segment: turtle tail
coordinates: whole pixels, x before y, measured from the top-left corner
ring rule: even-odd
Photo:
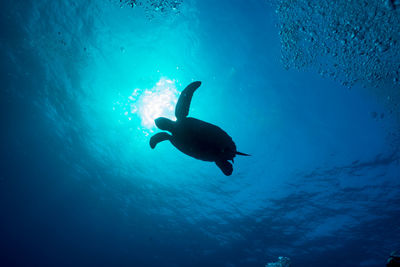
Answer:
[[[252,156],[251,155],[240,152],[236,151],[236,155],[248,156]]]

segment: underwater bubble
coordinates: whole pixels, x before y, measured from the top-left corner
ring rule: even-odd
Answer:
[[[276,12],[279,18],[280,36],[282,48],[282,61],[284,66],[298,69],[307,67],[314,68],[318,70],[323,69],[325,73],[332,73],[332,77],[351,86],[357,81],[363,85],[378,88],[389,83],[393,84],[397,81],[393,71],[398,69],[400,45],[400,14],[396,10],[387,8],[387,3],[395,8],[400,6],[400,1],[389,0],[385,5],[382,1],[368,0],[354,2],[345,0],[333,1],[319,1],[297,0],[289,1],[279,0]]]
[[[142,8],[145,10],[146,14],[149,18],[153,18],[155,16],[160,13],[177,12],[178,12],[183,0],[120,0],[119,2],[121,7],[125,7],[126,6],[132,8]]]

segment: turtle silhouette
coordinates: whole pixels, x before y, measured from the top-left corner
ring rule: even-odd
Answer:
[[[233,167],[229,160],[233,162],[236,155],[250,156],[247,154],[236,151],[236,146],[231,137],[223,130],[217,126],[195,118],[188,117],[190,105],[193,94],[201,84],[199,80],[188,85],[181,93],[175,108],[175,115],[178,121],[173,121],[169,119],[162,117],[155,119],[156,126],[160,129],[172,133],[162,132],[158,133],[152,136],[150,140],[150,146],[153,150],[159,142],[168,140],[180,151],[194,158],[205,161],[214,162],[221,170],[227,176],[231,175],[233,171]]]

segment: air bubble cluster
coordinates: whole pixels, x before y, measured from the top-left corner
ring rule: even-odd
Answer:
[[[133,8],[137,7],[141,7],[145,9],[146,13],[151,17],[153,17],[157,13],[167,13],[172,11],[175,12],[179,12],[179,8],[182,3],[183,0],[120,0],[120,3],[121,7],[127,6]]]
[[[323,76],[328,76],[340,81],[346,86],[351,86],[357,83],[369,87],[400,86],[400,0],[338,0],[334,1],[322,0],[315,1],[309,0],[279,0],[276,12],[279,20],[282,62],[286,68],[314,68]]]

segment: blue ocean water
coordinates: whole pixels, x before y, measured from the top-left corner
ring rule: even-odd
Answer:
[[[392,69],[400,56],[397,46],[396,24],[375,24],[357,43],[351,33],[344,30],[354,19],[354,14],[325,12],[323,4],[317,8],[300,0],[287,1],[288,7],[278,1],[201,1],[193,0],[171,1],[96,1],[23,0],[1,2],[0,17],[1,116],[0,169],[0,266],[264,266],[281,256],[290,258],[291,266],[384,266],[391,252],[400,249],[400,216],[399,99],[398,69]],[[212,163],[195,160],[181,153],[168,142],[161,143],[153,151],[149,145],[150,136],[158,132],[152,120],[159,116],[173,117],[173,108],[180,93],[190,82],[198,80],[203,82],[193,97],[190,115],[220,126],[231,135],[239,150],[253,156],[235,158],[233,175],[227,177]],[[397,18],[400,14],[394,1],[389,1],[390,7],[382,1],[355,1],[352,5],[356,11],[361,6],[368,12],[372,2],[382,4],[382,11],[377,8],[372,18]],[[337,23],[342,40],[330,39],[331,27],[316,27],[307,7],[322,13]],[[324,36],[327,44],[315,43],[316,36]],[[358,26],[356,36],[361,36],[363,25]],[[303,44],[305,34],[313,45]],[[385,51],[391,52],[391,56],[379,57]],[[332,75],[319,75],[325,72],[336,72]],[[385,45],[390,48],[373,49]]]

